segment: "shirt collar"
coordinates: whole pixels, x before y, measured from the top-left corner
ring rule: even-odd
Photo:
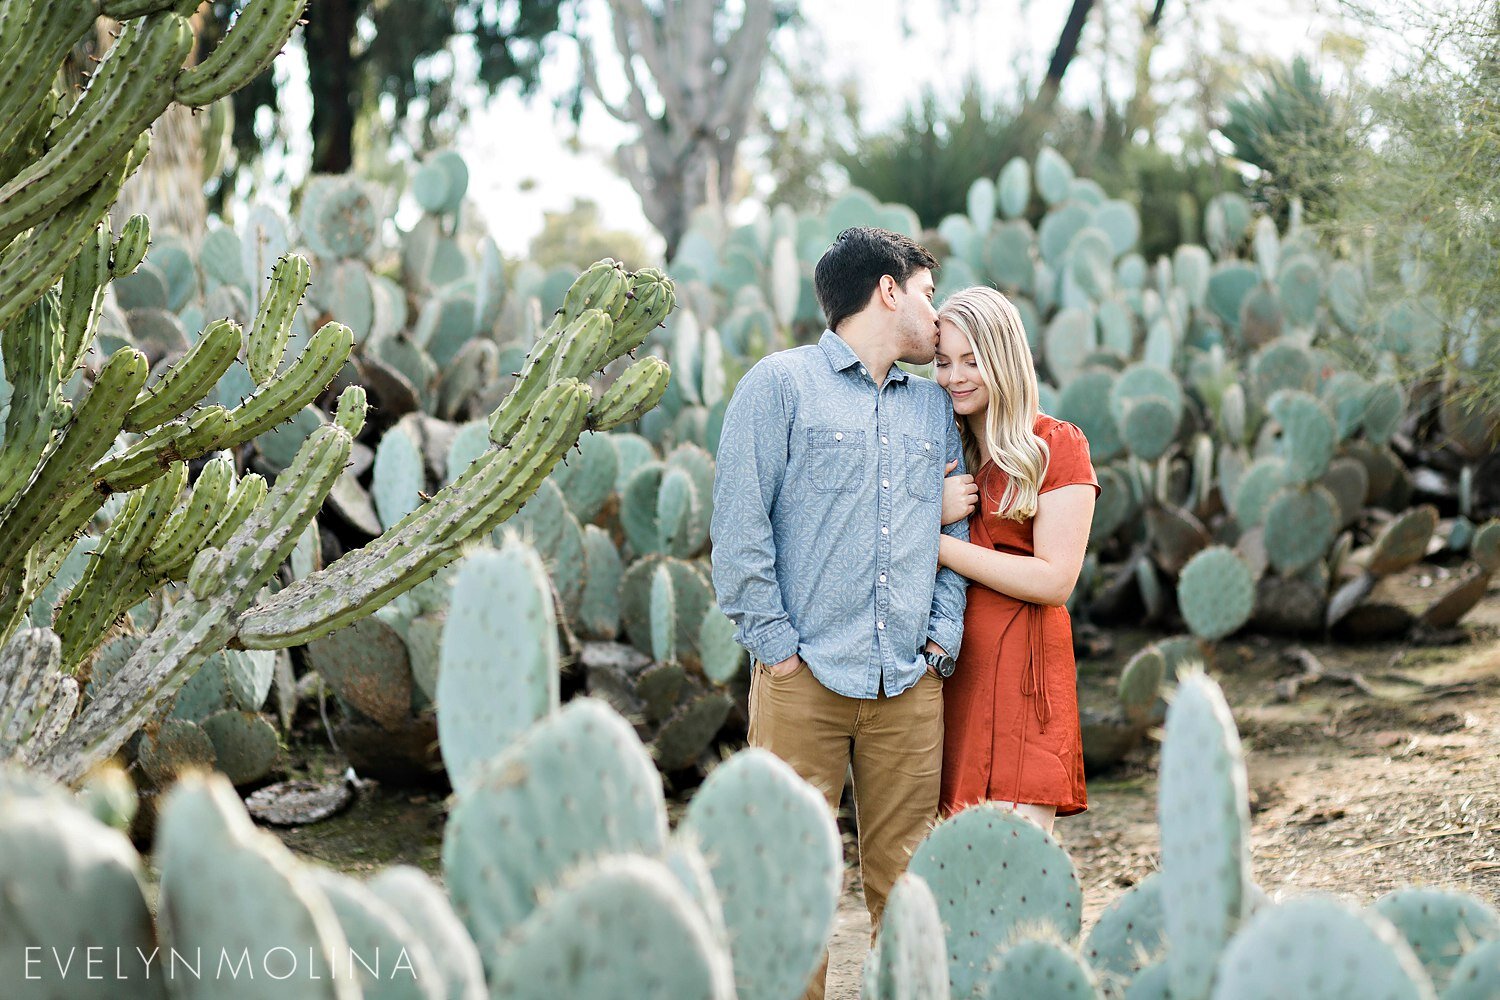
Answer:
[[[825,329],[819,341],[819,346],[834,371],[842,372],[860,364],[860,360],[851,347],[834,331]],[[908,373],[893,363],[887,376],[887,382],[906,382]]]

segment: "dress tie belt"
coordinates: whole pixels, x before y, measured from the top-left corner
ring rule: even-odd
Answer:
[[[1050,719],[1051,711],[1050,699],[1045,682],[1045,644],[1043,630],[1044,626],[1045,606],[1027,603],[1024,613],[1028,615],[1029,647],[1028,661],[1021,678],[1021,694],[1030,700],[1039,723],[1044,727]]]

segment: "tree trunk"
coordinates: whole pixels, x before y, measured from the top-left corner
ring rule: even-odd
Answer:
[[[1045,75],[1036,103],[1041,110],[1050,109],[1057,97],[1064,74],[1076,54],[1082,31],[1088,15],[1093,6],[1093,0],[1074,0]]]
[[[305,35],[312,105],[311,129],[313,137],[312,170],[316,173],[341,173],[350,169],[353,162],[353,137],[357,108],[357,64],[351,47],[363,0],[319,0],[307,9]]]

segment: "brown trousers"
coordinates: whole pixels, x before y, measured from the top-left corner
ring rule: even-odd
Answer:
[[[852,766],[861,878],[873,929],[877,929],[887,898],[915,848],[936,820],[941,783],[943,740],[942,681],[928,672],[911,688],[897,696],[858,700],[834,693],[819,683],[804,663],[788,677],[775,677],[764,665],[756,663],[751,683],[749,743],[775,753],[825,796],[832,810],[838,810],[847,771]],[[805,1000],[823,1000],[828,958],[827,952],[805,995]]]

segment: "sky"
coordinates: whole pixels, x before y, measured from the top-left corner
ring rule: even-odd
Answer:
[[[955,95],[969,73],[994,94],[1014,89],[1017,60],[1035,77],[1044,69],[1069,8],[1066,0],[959,0],[959,6],[973,9],[955,14],[946,0],[819,0],[803,4],[805,22],[815,34],[809,41],[831,80],[853,79],[858,88],[871,126],[894,121],[926,85]],[[542,224],[544,211],[565,209],[581,194],[600,203],[604,224],[643,234],[652,233],[635,193],[610,165],[614,150],[634,133],[592,103],[585,112],[575,143],[573,126],[559,117],[546,97],[564,92],[576,74],[576,51],[570,41],[545,66],[540,99],[524,102],[509,88],[471,119],[457,143],[473,168],[471,191],[496,240],[506,253],[522,254]],[[1330,3],[1317,0],[1168,0],[1167,23],[1173,19],[1170,5],[1192,3],[1205,18],[1207,30],[1226,32],[1246,53],[1280,59],[1316,51],[1328,31],[1338,25]],[[603,43],[600,61],[606,89],[620,80],[608,38],[608,10],[603,0],[584,0],[583,28]],[[1079,103],[1098,95],[1101,80],[1092,65],[1077,61],[1070,67],[1063,98]],[[1090,15],[1115,38],[1128,34],[1122,18],[1138,18],[1135,2],[1101,0]],[[1184,62],[1186,45],[1165,34],[1153,68],[1167,73]]]
[[[803,45],[830,80],[854,82],[866,113],[867,128],[896,121],[925,87],[954,96],[972,74],[989,93],[1013,93],[1019,70],[1035,80],[1043,72],[1071,4],[1065,0],[807,0],[801,5],[807,31],[782,35],[782,45]],[[656,250],[661,244],[642,212],[639,196],[611,165],[615,150],[635,133],[590,101],[577,129],[555,108],[577,79],[578,51],[571,39],[560,39],[545,62],[538,93],[524,101],[512,85],[471,114],[456,143],[471,167],[470,195],[504,253],[522,256],[543,223],[544,212],[566,210],[578,196],[600,204],[603,225],[638,233]],[[1186,63],[1190,49],[1181,36],[1189,30],[1211,33],[1204,47],[1234,46],[1248,62],[1315,53],[1341,24],[1336,0],[1167,0],[1162,39],[1153,63],[1153,75],[1164,80]],[[1117,78],[1100,81],[1099,60],[1083,53],[1069,68],[1062,97],[1071,104],[1097,103],[1102,81],[1114,95],[1130,93],[1129,66],[1142,3],[1137,0],[1097,0],[1084,39],[1085,48],[1110,45]],[[580,32],[597,46],[602,82],[610,94],[621,94],[622,78],[610,38],[607,0],[580,0]],[[285,56],[277,62],[278,73],[306,73]],[[1196,24],[1183,23],[1190,4]],[[295,102],[286,103],[284,112],[296,116]],[[1192,95],[1179,91],[1176,97],[1185,103]],[[290,122],[289,134],[303,132]]]

